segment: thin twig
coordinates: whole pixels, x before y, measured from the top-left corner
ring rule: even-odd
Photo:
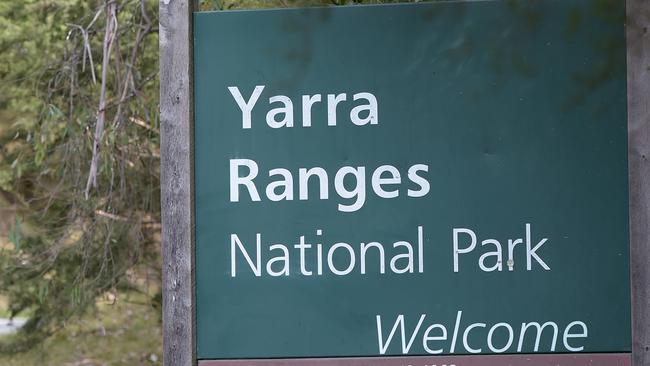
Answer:
[[[85,199],[89,198],[90,189],[97,186],[97,173],[99,158],[99,150],[101,138],[103,134],[105,118],[105,113],[106,87],[111,50],[116,30],[117,15],[116,14],[116,3],[113,1],[107,2],[105,37],[104,36],[103,47],[102,76],[99,103],[93,145],[93,150],[89,173],[85,191]]]

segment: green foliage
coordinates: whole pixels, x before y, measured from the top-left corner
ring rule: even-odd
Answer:
[[[77,19],[88,12],[88,2],[76,0],[44,1],[40,0],[25,0],[21,1],[0,1],[0,60],[0,81],[0,109],[8,109],[16,113],[16,121],[26,130],[34,126],[35,118],[41,108],[41,92],[36,86],[36,82],[41,78],[41,73],[61,57],[63,44],[60,40],[65,39],[66,22],[72,19]]]
[[[0,2],[0,92],[0,107],[6,119],[0,120],[0,192],[9,202],[18,207],[25,224],[18,220],[9,234],[13,249],[0,251],[0,293],[6,295],[11,316],[28,315],[29,319],[20,335],[0,347],[5,351],[24,350],[62,328],[67,320],[80,315],[93,306],[97,297],[116,288],[131,287],[140,268],[147,267],[159,272],[158,237],[159,221],[158,74],[157,2],[153,0],[118,0],[115,12],[111,12],[111,2],[73,0],[48,1],[30,0],[23,2]],[[105,119],[105,128],[98,134],[96,154],[93,153],[96,126],[100,115]],[[91,163],[96,157],[97,171],[93,184],[86,189]],[[113,32],[106,22],[116,25]]]

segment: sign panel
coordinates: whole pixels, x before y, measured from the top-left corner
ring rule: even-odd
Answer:
[[[440,363],[457,355],[459,365],[471,365],[479,357],[504,357],[512,364],[541,365],[563,359],[568,364],[628,364],[631,345],[630,321],[624,1],[547,0],[459,2],[261,11],[195,13],[194,24],[196,313],[197,357],[215,364],[236,365],[235,359],[292,359],[341,357],[334,364],[356,365],[355,357],[388,357],[401,365],[405,357],[440,355]]]

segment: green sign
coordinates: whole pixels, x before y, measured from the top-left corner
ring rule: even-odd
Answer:
[[[340,357],[491,354],[628,353],[631,347],[628,222],[626,84],[623,1],[547,0],[455,2],[259,11],[195,13],[194,20],[194,135],[195,259],[197,358],[202,359]]]

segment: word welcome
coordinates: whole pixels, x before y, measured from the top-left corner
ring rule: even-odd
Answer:
[[[560,328],[556,322],[548,321],[542,324],[538,322],[523,322],[517,333],[511,323],[501,322],[489,326],[485,323],[480,322],[463,325],[462,318],[463,312],[459,310],[449,339],[448,327],[439,323],[431,323],[428,327],[424,325],[428,314],[421,314],[414,328],[407,332],[406,317],[402,314],[398,315],[385,339],[384,336],[382,315],[376,315],[377,330],[379,353],[383,355],[390,349],[394,338],[400,338],[400,352],[405,355],[410,352],[416,339],[421,336],[421,346],[427,354],[457,353],[470,353],[474,354],[489,352],[477,344],[487,344],[489,351],[493,353],[550,352],[555,352]],[[564,327],[562,334],[562,345],[567,352],[580,352],[585,348],[575,343],[574,339],[588,337],[587,325],[581,321],[572,321]],[[470,342],[470,337],[482,339],[480,341]],[[543,338],[545,341],[544,346],[540,347]],[[399,328],[399,336],[396,335]],[[495,338],[501,342],[498,344]]]

